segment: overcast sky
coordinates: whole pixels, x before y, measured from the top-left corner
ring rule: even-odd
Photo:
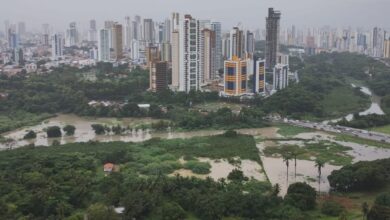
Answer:
[[[133,16],[138,14],[145,18],[152,18],[156,20],[162,20],[174,11],[191,14],[198,19],[209,19],[223,22],[223,29],[229,29],[240,22],[247,28],[251,29],[264,28],[267,8],[272,7],[282,12],[282,26],[295,24],[300,27],[331,25],[339,27],[355,26],[369,27],[378,26],[390,28],[390,0],[1,0],[0,15],[1,26],[4,26],[4,21],[9,20],[13,23],[20,21],[25,21],[28,27],[40,28],[42,23],[48,23],[60,30],[72,21],[77,21],[80,27],[85,27],[90,19],[96,19],[100,28],[105,20],[114,20],[123,22],[125,16]]]

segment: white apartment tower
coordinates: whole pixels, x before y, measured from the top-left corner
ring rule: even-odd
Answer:
[[[274,93],[287,87],[288,85],[288,65],[278,64],[274,67],[273,74],[273,88],[272,93]]]
[[[52,37],[52,60],[57,60],[63,56],[63,47],[64,41],[63,37],[59,34],[54,34]]]
[[[180,21],[179,38],[179,62],[180,68],[179,91],[184,91],[188,93],[192,90],[200,90],[200,82],[202,82],[202,78],[200,64],[200,38],[199,21],[195,19],[190,15],[184,15]]]
[[[99,31],[98,48],[98,60],[104,62],[108,62],[110,59],[110,30],[106,29],[102,29]]]

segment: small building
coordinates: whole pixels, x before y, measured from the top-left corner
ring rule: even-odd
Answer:
[[[108,173],[112,173],[114,170],[115,165],[111,163],[106,163],[104,166],[104,172]]]

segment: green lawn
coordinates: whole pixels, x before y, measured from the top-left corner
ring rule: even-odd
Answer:
[[[378,127],[370,129],[371,131],[382,132],[380,133],[390,134],[390,125],[386,125],[388,126]]]
[[[352,87],[338,87],[334,89],[328,94],[324,98],[322,102],[323,109],[326,115],[330,117],[339,117],[347,115],[347,114],[361,111],[369,107],[370,103],[370,99],[367,95],[367,97],[357,95]]]

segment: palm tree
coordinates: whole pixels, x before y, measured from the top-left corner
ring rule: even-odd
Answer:
[[[291,156],[293,157],[294,161],[294,180],[296,183],[297,171],[297,160],[298,154],[299,156],[302,152],[301,153],[300,149],[294,149],[293,151],[292,149]]]
[[[362,205],[363,219],[363,220],[367,219],[367,217],[369,210],[369,204],[368,206],[367,202],[364,202]]]
[[[325,165],[325,164],[322,160],[318,159],[315,162],[315,167],[317,167],[318,171],[318,178],[319,188],[318,192],[321,193],[320,191],[320,187],[321,179],[322,169]]]
[[[288,188],[288,183],[289,183],[288,179],[289,173],[289,161],[291,158],[291,156],[287,154],[283,155],[283,162],[285,162],[287,170],[287,176],[286,174],[287,182],[287,186]]]
[[[281,189],[279,184],[278,183],[274,185],[272,193],[274,196],[277,196],[280,192]]]

